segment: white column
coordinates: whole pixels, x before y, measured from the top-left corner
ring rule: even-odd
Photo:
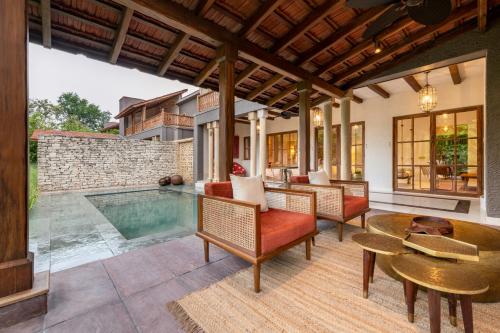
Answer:
[[[259,110],[257,116],[258,114],[260,128],[259,137],[259,173],[265,181],[266,168],[267,166],[267,144],[266,139],[267,141],[266,120],[268,114],[267,110]]]
[[[219,172],[220,168],[219,165],[220,161],[219,154],[219,122],[215,120],[212,124],[213,129],[214,133],[214,144],[213,142],[214,148],[213,147],[214,153],[214,177],[213,175],[214,182],[219,182],[220,178]],[[232,159],[232,155],[231,157],[227,157]]]
[[[250,112],[248,115],[248,119],[250,122],[250,175],[251,177],[256,176],[257,163],[256,158],[257,133],[257,117],[256,112]]]
[[[341,180],[351,180],[351,148],[350,113],[350,109],[351,97],[344,97],[340,99],[341,125]]]
[[[212,182],[213,178],[214,164],[214,135],[212,125],[212,123],[207,123],[206,125],[208,132],[208,182]]]
[[[332,158],[331,154],[332,148],[331,131],[332,133],[332,101],[329,101],[323,105],[323,126],[324,130],[323,135],[323,168],[328,175],[331,180],[332,177],[332,167],[331,162]]]

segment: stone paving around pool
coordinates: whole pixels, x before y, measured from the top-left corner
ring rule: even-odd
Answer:
[[[30,212],[29,230],[30,234],[30,251],[35,252],[35,272],[48,271],[55,272],[98,260],[109,258],[128,251],[156,244],[171,239],[170,235],[162,233],[129,240],[125,239],[116,229],[85,196],[94,194],[126,192],[137,190],[159,189],[156,186],[141,187],[53,193],[42,193],[35,206]],[[170,190],[180,191],[195,194],[194,186],[185,185],[176,187],[172,186],[165,187]]]

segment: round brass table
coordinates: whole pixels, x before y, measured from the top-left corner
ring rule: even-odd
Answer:
[[[474,295],[473,301],[478,302],[500,302],[500,230],[475,223],[449,219],[454,228],[453,233],[446,236],[460,241],[472,244],[477,246],[479,251],[479,262],[468,262],[468,265],[473,266],[475,271],[488,283],[490,287],[488,291],[479,295]],[[383,215],[378,215],[368,218],[367,228],[368,232],[386,235],[403,240],[406,236],[405,229],[409,227],[412,219],[418,215],[404,214],[385,214]],[[391,267],[394,256],[387,256],[381,255],[377,257],[377,264],[379,268],[387,274],[396,279],[400,280],[399,276]]]

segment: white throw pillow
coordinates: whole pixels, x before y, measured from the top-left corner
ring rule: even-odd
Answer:
[[[314,172],[312,171],[308,172],[309,182],[310,184],[317,185],[330,185],[330,183],[329,178],[327,174],[324,170],[319,170],[321,171]]]
[[[260,204],[260,211],[264,212],[268,211],[268,205],[267,200],[265,196],[264,186],[263,181],[261,176],[249,177],[239,177],[231,174],[230,177],[233,193],[233,199],[240,200],[250,202],[256,204]]]

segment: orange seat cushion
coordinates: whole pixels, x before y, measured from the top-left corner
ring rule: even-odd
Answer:
[[[302,237],[314,231],[316,221],[313,215],[298,213],[277,209],[270,209],[266,212],[261,214],[261,244],[262,254],[269,253]]]
[[[227,181],[228,182],[222,182],[206,183],[204,187],[205,193],[206,195],[222,197],[229,198],[233,198],[233,194],[231,182]]]
[[[344,215],[345,217],[349,217],[357,214],[364,210],[365,210],[369,207],[369,203],[367,198],[365,197],[360,197],[354,196],[344,195]]]
[[[291,176],[290,180],[292,184],[293,183],[296,183],[309,184],[309,179],[308,175],[299,175],[297,176]]]

